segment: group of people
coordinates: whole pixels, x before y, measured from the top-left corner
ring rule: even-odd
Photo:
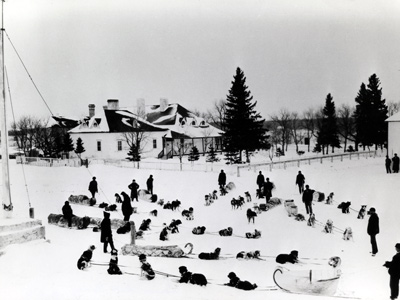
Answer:
[[[397,155],[397,153],[396,152],[391,160],[388,155],[386,155],[385,162],[386,172],[389,173],[398,173],[399,171],[400,163],[400,159]]]
[[[269,178],[265,178],[261,171],[260,170],[256,180],[256,183],[258,187],[258,192],[259,196],[265,197],[267,204],[272,197],[272,191],[275,187],[275,185],[271,182]]]

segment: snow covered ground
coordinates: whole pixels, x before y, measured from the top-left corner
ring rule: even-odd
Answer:
[[[274,286],[272,275],[277,265],[274,258],[279,254],[297,250],[304,263],[301,267],[305,269],[320,268],[330,256],[340,256],[342,260],[342,272],[337,295],[357,297],[363,299],[389,299],[389,275],[382,265],[395,254],[394,244],[400,241],[400,200],[400,174],[385,174],[384,159],[380,158],[327,162],[301,166],[301,170],[311,188],[326,193],[335,192],[334,204],[315,203],[313,207],[317,220],[324,223],[329,217],[340,230],[352,226],[355,241],[343,241],[341,233],[325,234],[320,226],[310,227],[287,216],[283,204],[257,216],[255,224],[247,224],[246,211],[254,203],[246,203],[242,210],[231,210],[230,199],[250,191],[254,202],[263,203],[255,197],[257,171],[241,171],[240,177],[228,172],[226,182],[235,182],[236,189],[205,207],[204,195],[217,188],[218,173],[141,170],[99,165],[91,165],[87,168],[56,167],[52,168],[25,166],[23,175],[21,166],[11,160],[11,176],[14,210],[14,217],[28,217],[28,197],[23,179],[25,175],[30,199],[36,218],[41,219],[46,227],[46,241],[38,241],[6,247],[0,257],[0,287],[1,299],[282,299],[309,299],[317,297],[305,295],[289,294],[280,290],[266,291],[266,287]],[[114,203],[114,193],[128,190],[127,186],[134,178],[144,189],[146,180],[151,173],[154,178],[154,192],[166,201],[178,199],[182,202],[181,210],[193,207],[195,219],[191,221],[183,219],[179,211],[163,210],[160,206],[144,201],[134,204],[139,211],[130,218],[139,226],[143,219],[152,218],[151,231],[145,233],[144,239],[136,241],[138,245],[178,245],[182,247],[188,242],[194,243],[194,253],[209,252],[220,246],[222,257],[232,257],[241,251],[260,250],[265,261],[241,261],[233,258],[211,261],[183,258],[165,258],[149,257],[148,261],[155,270],[178,275],[178,267],[184,265],[192,272],[204,274],[211,283],[205,287],[178,283],[176,278],[157,275],[152,282],[135,275],[108,275],[106,266],[94,265],[83,272],[77,269],[76,263],[82,252],[93,243],[96,247],[92,261],[108,263],[111,254],[103,254],[99,233],[90,229],[82,230],[67,229],[47,224],[47,218],[50,213],[61,213],[61,207],[70,195],[89,194],[87,189],[92,176],[96,176],[100,189],[97,198],[98,202]],[[272,196],[284,199],[294,199],[299,208],[299,213],[306,214],[294,180],[299,168],[291,167],[284,170],[261,170],[276,186]],[[368,216],[363,220],[357,219],[358,210],[362,204],[375,207],[380,218],[381,233],[377,236],[379,251],[376,257],[371,257],[369,237],[366,232]],[[227,274],[233,270],[240,278],[256,284],[260,287],[252,292],[219,285],[228,282]],[[162,224],[178,218],[182,220],[179,234],[172,234],[169,241],[163,242],[158,239]],[[124,256],[119,254],[119,263],[123,271],[139,273],[139,262],[137,256]],[[224,237],[209,234],[196,236],[190,231],[197,226],[206,226],[208,232],[215,232],[230,226],[236,236]],[[72,204],[74,214],[80,216],[103,217],[102,209]],[[121,235],[113,231],[114,243],[118,249],[130,242],[130,234]],[[353,210],[343,215],[336,205],[343,201],[351,201]],[[243,238],[245,233],[262,230],[262,238],[254,240]],[[149,212],[155,208],[159,211],[158,217],[150,217]],[[111,213],[111,218],[123,218],[119,211]],[[318,299],[332,299],[320,295]]]

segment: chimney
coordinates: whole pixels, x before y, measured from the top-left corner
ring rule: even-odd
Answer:
[[[95,106],[94,104],[90,104],[88,105],[89,109],[89,116],[90,118],[94,116],[95,114]]]
[[[137,112],[136,112],[138,116],[143,118],[145,115],[145,100],[146,99],[140,98],[138,99],[137,100]]]
[[[107,102],[107,109],[112,110],[118,110],[119,108],[119,100],[117,99],[108,99]]]
[[[167,109],[168,105],[168,99],[164,98],[160,98],[160,111],[163,112]]]

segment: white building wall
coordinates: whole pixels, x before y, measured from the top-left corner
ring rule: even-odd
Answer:
[[[393,122],[388,122],[388,153],[389,157],[393,157],[394,153],[397,153],[400,157],[400,122],[392,121]]]
[[[76,142],[79,136],[82,140],[85,151],[81,156],[82,159],[90,158],[91,159],[126,159],[129,148],[121,133],[71,133],[71,137],[74,141],[74,146],[76,146]],[[163,148],[162,147],[162,138],[165,134],[165,132],[154,132],[146,138],[146,140],[142,141],[143,151],[141,155],[142,158],[151,157],[157,157]],[[122,141],[122,150],[118,150],[118,141]],[[101,151],[98,151],[98,141],[101,141]],[[153,148],[153,140],[156,140],[156,148]]]

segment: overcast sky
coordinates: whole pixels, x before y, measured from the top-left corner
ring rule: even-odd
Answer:
[[[129,0],[9,0],[4,4],[5,28],[46,101],[54,114],[80,117],[88,113],[88,104],[94,103],[99,110],[111,98],[120,100],[120,106],[134,106],[138,98],[144,98],[147,104],[158,104],[160,98],[167,98],[170,103],[179,103],[189,109],[205,110],[212,108],[214,100],[225,99],[238,66],[244,71],[249,89],[257,103],[256,109],[266,119],[283,108],[301,113],[308,108],[322,106],[328,93],[332,94],[337,107],[344,103],[352,105],[362,82],[367,83],[369,77],[375,72],[380,79],[386,101],[400,101],[400,1],[340,0],[267,0],[259,1],[223,0],[147,0],[143,1]],[[17,115],[50,116],[49,112],[34,88],[6,38],[6,64],[14,107]]]

